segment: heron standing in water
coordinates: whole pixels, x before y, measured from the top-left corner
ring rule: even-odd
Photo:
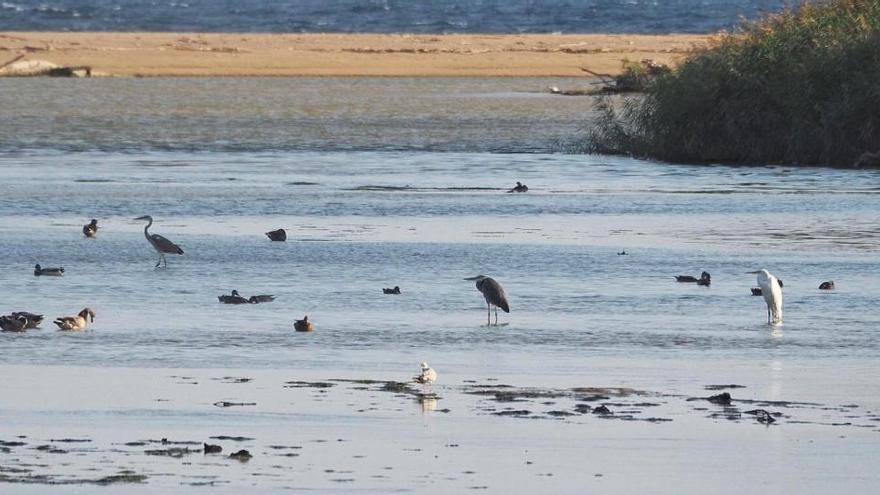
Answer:
[[[768,324],[777,325],[782,323],[783,317],[783,301],[782,286],[776,277],[766,270],[763,269],[752,273],[757,273],[757,283],[761,289],[761,293],[767,306],[768,316]]]
[[[491,307],[495,305],[495,323],[497,326],[498,318],[497,309],[500,307],[504,312],[509,313],[510,309],[505,292],[501,284],[492,278],[484,275],[477,275],[477,276],[463,279],[474,281],[477,289],[482,293],[487,303],[487,325],[491,325]]]
[[[167,262],[165,258],[165,254],[172,254],[183,255],[184,251],[174,243],[161,235],[148,233],[148,228],[153,224],[153,219],[150,215],[146,215],[133,219],[136,220],[145,220],[149,223],[145,226],[144,235],[148,241],[159,254],[160,257],[155,266],[158,268],[162,262],[166,268],[167,266]]]

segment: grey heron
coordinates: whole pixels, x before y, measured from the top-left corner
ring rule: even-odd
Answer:
[[[505,292],[501,284],[492,278],[484,275],[476,275],[478,276],[466,278],[464,280],[475,281],[475,286],[483,295],[487,303],[487,324],[491,324],[491,307],[495,305],[495,324],[497,325],[498,318],[497,309],[500,307],[504,312],[509,313],[510,309]]]
[[[423,362],[421,365],[421,371],[419,375],[413,377],[413,380],[418,383],[425,385],[430,385],[434,383],[437,379],[437,375],[436,371],[429,367],[427,363]]]
[[[172,254],[183,255],[184,251],[174,243],[161,235],[148,233],[148,228],[153,224],[153,219],[150,215],[146,215],[133,219],[136,220],[145,220],[149,222],[144,229],[144,235],[148,241],[159,254],[160,257],[155,266],[158,268],[162,262],[167,268],[167,262],[165,258],[165,254]]]
[[[310,332],[314,330],[313,324],[308,319],[307,315],[301,320],[296,320],[294,324],[295,330],[299,332]]]
[[[818,288],[821,290],[833,290],[835,289],[835,285],[833,281],[825,281],[820,284]]]
[[[60,317],[55,319],[54,323],[58,326],[60,330],[71,331],[85,330],[90,317],[92,323],[94,320],[95,314],[93,310],[89,308],[85,308],[75,316]]]
[[[782,323],[783,317],[783,301],[782,286],[780,282],[776,277],[766,270],[764,269],[751,273],[757,273],[757,283],[761,289],[761,293],[767,306],[768,318],[768,324],[777,325]]]
[[[90,224],[84,225],[82,230],[84,235],[87,237],[92,238],[96,236],[98,228],[96,219],[91,219]]]
[[[272,231],[264,233],[272,241],[286,241],[287,237],[286,231],[283,229],[279,229]]]
[[[36,264],[34,268],[34,276],[62,276],[64,272],[64,267],[49,267],[43,268],[40,264]]]

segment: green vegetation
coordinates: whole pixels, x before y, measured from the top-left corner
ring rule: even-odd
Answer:
[[[880,151],[880,0],[828,0],[791,9],[742,26],[737,33],[721,35],[706,48],[691,55],[674,70],[654,77],[642,95],[619,98],[604,97],[597,100],[598,119],[588,131],[587,151],[638,156],[678,162],[707,163],[784,163],[851,166],[865,151]]]

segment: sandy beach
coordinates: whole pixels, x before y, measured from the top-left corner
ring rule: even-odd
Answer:
[[[709,36],[680,34],[654,35],[574,34],[570,35],[491,35],[332,34],[120,33],[2,32],[0,36],[0,66],[22,55],[24,60],[43,60],[64,66],[90,66],[95,74],[117,76],[377,76],[557,77],[584,75],[583,68],[602,73],[618,73],[624,60],[651,59],[659,63],[672,64],[694,48],[705,44]]]

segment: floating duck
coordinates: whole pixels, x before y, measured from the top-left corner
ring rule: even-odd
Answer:
[[[755,287],[751,288],[751,295],[754,296],[762,296],[763,294],[762,289],[759,287]]]
[[[413,378],[415,382],[426,385],[430,385],[434,383],[437,379],[437,375],[436,371],[429,367],[427,363],[423,362],[421,365],[421,373]]]
[[[252,295],[247,301],[253,304],[262,303],[274,301],[275,297],[274,295]]]
[[[833,281],[825,281],[820,284],[818,288],[821,290],[833,290],[835,289],[835,285]]]
[[[401,291],[398,285],[393,288],[384,288],[382,289],[384,294],[401,294]]]
[[[84,330],[88,324],[87,316],[93,323],[95,315],[93,310],[89,308],[85,308],[75,316],[61,317],[54,320],[54,323],[58,326],[60,330],[69,331],[75,331]]]
[[[706,286],[710,285],[711,281],[711,276],[708,272],[704,271],[701,274],[700,279],[689,275],[675,276],[676,282],[689,283],[695,283]]]
[[[617,255],[620,256],[625,256],[629,254],[624,250],[625,251],[618,252]]]
[[[34,276],[62,276],[64,272],[64,267],[52,267],[42,268],[40,264],[36,264],[34,268]]]
[[[92,238],[96,236],[98,228],[96,219],[91,219],[90,224],[84,225],[82,230],[84,235],[87,237]]]
[[[12,315],[0,316],[0,329],[5,332],[23,332],[26,330],[28,321],[25,317],[21,316],[16,317]]]
[[[27,321],[26,326],[27,329],[37,328],[43,320],[43,315],[39,315],[27,312],[14,312],[10,314],[14,318],[24,317]]]
[[[279,229],[272,231],[265,233],[271,241],[286,241],[287,237],[286,231],[283,229]]]
[[[299,332],[310,332],[314,330],[313,324],[308,319],[307,315],[301,320],[295,321],[294,326],[295,330]]]
[[[246,304],[251,302],[244,297],[240,296],[237,290],[232,290],[231,295],[224,295],[218,296],[218,300],[222,303],[227,304]]]
[[[529,190],[527,185],[522,184],[521,182],[517,181],[516,186],[506,192],[511,193],[523,193],[528,191]]]

